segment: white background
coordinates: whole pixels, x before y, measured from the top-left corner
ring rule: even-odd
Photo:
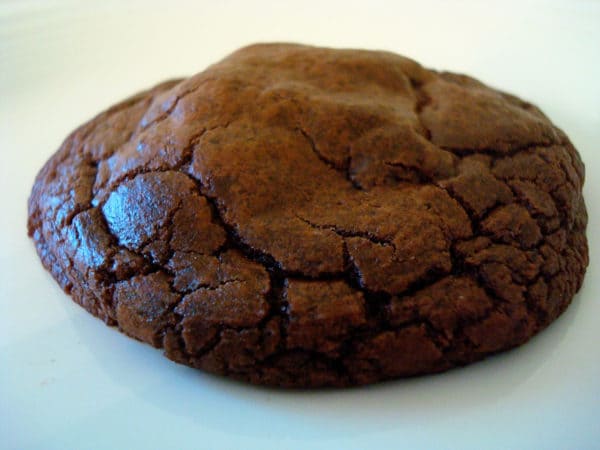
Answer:
[[[600,180],[600,3],[596,1],[531,2],[435,1],[250,2],[224,1],[182,2],[91,2],[0,0],[0,387],[0,448],[86,449],[139,448],[349,449],[422,448],[600,449],[600,303],[599,218]],[[465,72],[536,103],[571,137],[587,166],[585,194],[589,211],[590,265],[584,287],[570,308],[556,323],[525,346],[475,365],[443,374],[343,391],[285,392],[232,383],[171,363],[155,350],[123,336],[76,307],[42,268],[26,232],[26,202],[35,174],[71,130],[112,103],[166,78],[193,74],[238,47],[256,41],[276,40],[349,47],[388,49],[415,58],[427,66]]]

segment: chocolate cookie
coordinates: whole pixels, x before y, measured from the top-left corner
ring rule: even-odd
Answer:
[[[427,70],[412,60],[390,53],[277,44],[245,47],[191,78],[166,82],[114,106],[74,131],[38,174],[29,202],[29,230],[44,265],[79,305],[130,336],[164,349],[167,358],[204,370],[262,384],[302,387],[358,385],[396,377],[442,371],[524,343],[563,312],[581,285],[588,260],[585,205],[581,194],[585,168],[569,139],[534,106],[463,75]]]

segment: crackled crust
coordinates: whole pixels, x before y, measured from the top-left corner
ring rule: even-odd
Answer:
[[[550,323],[566,308],[581,285],[588,259],[585,231],[587,217],[581,192],[585,167],[567,137],[534,106],[463,75],[433,72],[404,57],[384,52],[327,49],[283,44],[247,46],[191,78],[166,82],[114,106],[74,131],[39,173],[29,201],[29,230],[44,265],[78,304],[129,335],[163,349],[170,359],[202,369],[262,384],[303,387],[357,385],[395,377],[442,371],[521,344]]]

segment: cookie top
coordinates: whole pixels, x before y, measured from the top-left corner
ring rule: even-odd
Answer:
[[[191,78],[166,82],[114,106],[73,132],[38,175],[29,202],[29,229],[43,262],[68,293],[88,310],[133,337],[163,348],[169,358],[206,370],[259,383],[289,386],[354,385],[390,378],[444,370],[520,344],[548,324],[564,310],[581,284],[588,260],[585,233],[587,217],[581,192],[585,167],[568,138],[534,106],[463,75],[428,70],[409,59],[387,52],[329,49],[287,44],[264,44],[245,47]]]

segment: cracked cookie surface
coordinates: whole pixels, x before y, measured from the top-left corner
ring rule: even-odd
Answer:
[[[445,370],[524,343],[563,312],[581,286],[589,258],[585,233],[587,217],[582,195],[584,167],[569,138],[532,105],[466,76],[429,70],[404,57],[384,52],[327,49],[287,44],[262,44],[243,48],[191,78],[166,82],[112,107],[73,132],[38,174],[29,202],[29,230],[44,265],[79,305],[132,337],[164,349],[166,356],[180,363],[255,383],[293,387],[347,386]]]

